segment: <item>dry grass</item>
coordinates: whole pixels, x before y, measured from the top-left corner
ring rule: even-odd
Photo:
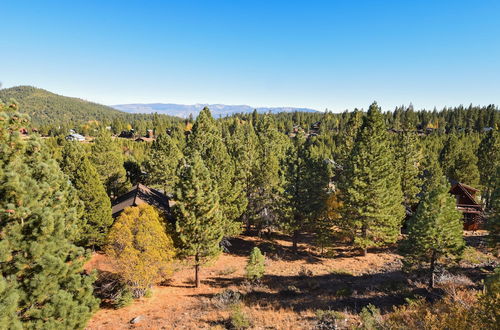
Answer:
[[[425,285],[416,280],[411,281],[401,271],[400,257],[389,250],[384,250],[361,257],[354,251],[345,246],[335,248],[335,257],[319,257],[306,242],[300,244],[302,252],[297,256],[291,253],[291,242],[284,237],[270,240],[241,236],[234,240],[229,253],[224,253],[212,264],[202,269],[202,286],[197,289],[192,287],[193,270],[185,264],[176,265],[177,270],[168,285],[155,287],[151,298],[138,299],[130,306],[117,310],[102,308],[90,321],[87,329],[129,329],[131,318],[142,315],[145,319],[132,327],[148,329],[220,329],[229,327],[234,304],[240,304],[241,313],[245,315],[254,329],[310,329],[318,326],[318,311],[342,312],[346,319],[336,321],[339,328],[349,328],[359,324],[359,312],[370,303],[380,309],[383,314],[392,311],[394,307],[406,305],[407,299],[426,294]],[[249,252],[254,246],[258,246],[267,256],[265,277],[258,283],[250,283],[244,279],[244,270]],[[464,298],[463,291],[479,281],[476,272],[469,275],[441,277],[438,282],[442,289],[458,300]],[[110,271],[106,256],[97,253],[87,266],[87,270],[98,268]],[[221,293],[227,291],[238,292],[240,298],[234,301],[228,298],[226,303],[220,303]]]

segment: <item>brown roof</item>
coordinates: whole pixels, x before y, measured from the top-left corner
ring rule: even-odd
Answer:
[[[133,206],[137,206],[145,203],[151,205],[164,212],[169,216],[170,209],[169,206],[169,200],[167,196],[161,192],[155,189],[146,186],[139,183],[133,188],[128,192],[118,197],[112,204],[112,213],[113,217],[117,216],[127,207]]]

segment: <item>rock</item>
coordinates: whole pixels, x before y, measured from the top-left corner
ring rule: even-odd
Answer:
[[[144,319],[144,316],[140,315],[138,316],[133,318],[130,322],[132,324],[136,324],[140,322]]]

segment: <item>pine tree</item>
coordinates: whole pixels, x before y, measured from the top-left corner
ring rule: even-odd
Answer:
[[[251,252],[249,258],[247,265],[245,269],[247,279],[255,281],[261,279],[265,272],[265,258],[258,247],[254,247]]]
[[[281,206],[283,203],[283,194],[284,178],[282,166],[284,162],[286,151],[289,147],[290,141],[286,135],[280,134],[276,128],[273,118],[269,115],[264,115],[258,123],[258,155],[254,179],[255,189],[250,196],[246,213],[249,218],[257,228],[259,232],[265,227],[270,228],[278,224],[281,217]]]
[[[340,190],[342,194],[343,207],[342,216],[347,227],[354,239],[354,244],[363,250],[363,254],[366,254],[368,248],[395,242],[398,236],[404,212],[402,191],[393,152],[387,134],[383,116],[375,102],[370,107],[366,117],[356,139],[356,143],[348,160],[345,172],[345,178],[340,183]]]
[[[83,210],[81,219],[79,244],[88,247],[101,247],[104,242],[107,232],[113,221],[111,213],[111,203],[101,182],[98,173],[87,157],[86,153],[82,146],[76,142],[66,142],[62,151],[62,157],[60,161],[60,166],[62,170],[69,177],[72,184],[76,190],[79,198],[83,203]]]
[[[477,165],[478,159],[473,150],[470,146],[466,145],[467,146],[462,146],[459,152],[455,161],[455,165],[449,174],[451,180],[467,184],[473,186],[477,186],[479,183],[479,170]]]
[[[478,151],[478,162],[480,173],[480,183],[484,188],[483,193],[483,197],[486,202],[486,207],[489,208],[492,200],[491,197],[492,192],[495,187],[494,185],[495,181],[494,178],[496,174],[495,172],[498,167],[500,167],[500,137],[498,132],[492,130],[486,134],[481,141]]]
[[[176,226],[181,249],[180,253],[185,256],[193,257],[194,261],[195,275],[195,286],[198,287],[200,283],[199,269],[203,264],[217,256],[221,252],[220,243],[224,235],[226,222],[222,218],[222,213],[220,209],[218,191],[207,168],[198,152],[195,151],[182,161],[181,160],[179,171],[179,181],[176,186],[176,202],[174,210],[177,219]]]
[[[495,254],[498,255],[500,254],[500,165],[497,165],[495,175],[492,179],[494,187],[494,189],[491,194],[490,215],[487,221],[487,228],[489,231],[488,240],[491,247],[495,250]]]
[[[285,173],[286,180],[284,193],[285,195],[285,210],[284,228],[293,233],[292,237],[293,249],[297,253],[298,237],[301,231],[307,228],[313,228],[315,220],[319,218],[323,210],[327,196],[327,187],[329,182],[329,178],[326,163],[320,158],[314,158],[313,151],[314,144],[313,139],[306,139],[302,134],[298,133],[293,139],[293,145],[289,150],[287,161],[287,169]]]
[[[453,169],[454,171],[456,161],[458,157],[460,147],[458,138],[454,133],[449,134],[448,138],[445,143],[443,148],[440,153],[440,163],[446,177],[450,179],[453,175]]]
[[[157,139],[153,142],[149,159],[145,164],[145,169],[147,173],[148,177],[147,181],[150,185],[158,187],[162,189],[167,193],[172,191],[178,179],[176,172],[179,162],[183,155],[176,142],[167,134],[160,134]]]
[[[463,232],[462,215],[456,208],[456,203],[453,197],[449,193],[449,185],[443,176],[430,190],[426,192],[414,215],[410,220],[408,237],[402,244],[402,252],[404,256],[404,263],[406,267],[411,267],[429,264],[429,286],[434,288],[434,274],[436,266],[442,256],[458,256],[464,247]]]
[[[109,132],[105,131],[101,131],[94,141],[91,150],[91,161],[95,167],[108,194],[112,199],[124,192],[127,188],[126,175],[125,169],[123,166],[124,160],[119,148],[113,141]]]
[[[98,301],[93,296],[93,277],[80,274],[87,257],[84,250],[75,246],[72,242],[79,223],[76,193],[70,183],[39,138],[33,137],[26,141],[19,138],[18,129],[29,124],[17,111],[17,105],[0,106],[0,238],[0,321],[5,325],[4,316],[8,317],[6,328],[42,328],[83,329],[93,312],[98,306]]]
[[[172,238],[167,234],[163,219],[155,208],[145,203],[136,207],[128,207],[118,217],[110,230],[105,251],[108,256],[112,258],[115,268],[125,281],[132,289],[136,298],[143,296],[152,285],[167,278],[172,272],[171,263],[175,254]]]
[[[242,220],[246,225],[248,231],[250,230],[251,222],[250,212],[247,212],[247,206],[252,203],[257,189],[255,177],[258,175],[258,159],[259,155],[258,144],[258,139],[251,121],[247,122],[241,122],[237,119],[233,124],[233,133],[229,139],[228,148],[234,163],[237,164],[235,174],[235,178],[239,181],[244,193],[241,197],[245,199],[244,204],[245,211],[242,215]]]
[[[333,243],[335,232],[334,230],[335,226],[338,226],[342,219],[341,218],[340,210],[342,209],[342,203],[339,199],[339,195],[338,191],[330,191],[327,196],[323,210],[319,217],[315,220],[313,225],[313,229],[315,236],[314,242],[319,246],[320,250],[320,254],[323,255],[325,248]],[[342,224],[339,225],[342,227]]]
[[[223,215],[225,236],[234,236],[240,232],[240,223],[236,221],[244,211],[245,205],[242,188],[240,182],[236,179],[235,172],[235,165],[232,161],[229,155],[220,130],[212,116],[209,109],[205,107],[198,116],[193,126],[192,132],[189,137],[187,150],[186,153],[191,153],[198,152],[212,177],[213,182],[216,186],[220,199],[220,208]]]
[[[421,159],[420,153],[418,149],[416,135],[412,132],[408,130],[404,130],[401,134],[398,135],[398,141],[396,145],[396,159],[399,165],[398,170],[401,176],[401,189],[403,193],[403,204],[407,210],[411,212],[418,202],[418,196],[417,196],[421,189],[421,181],[419,176],[420,172],[419,166]]]

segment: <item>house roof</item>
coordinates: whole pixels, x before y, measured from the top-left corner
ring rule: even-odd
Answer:
[[[170,210],[169,205],[169,200],[167,196],[161,192],[155,189],[146,186],[139,183],[126,193],[118,197],[112,204],[112,213],[113,217],[117,216],[127,207],[133,206],[137,206],[145,203],[155,207],[160,210],[168,214]]]
[[[453,195],[460,194],[466,196],[468,200],[469,200],[471,205],[479,205],[479,204],[475,199],[474,197],[475,193],[479,191],[478,189],[472,187],[459,182],[452,186],[451,190],[450,188],[450,193],[455,194]]]

